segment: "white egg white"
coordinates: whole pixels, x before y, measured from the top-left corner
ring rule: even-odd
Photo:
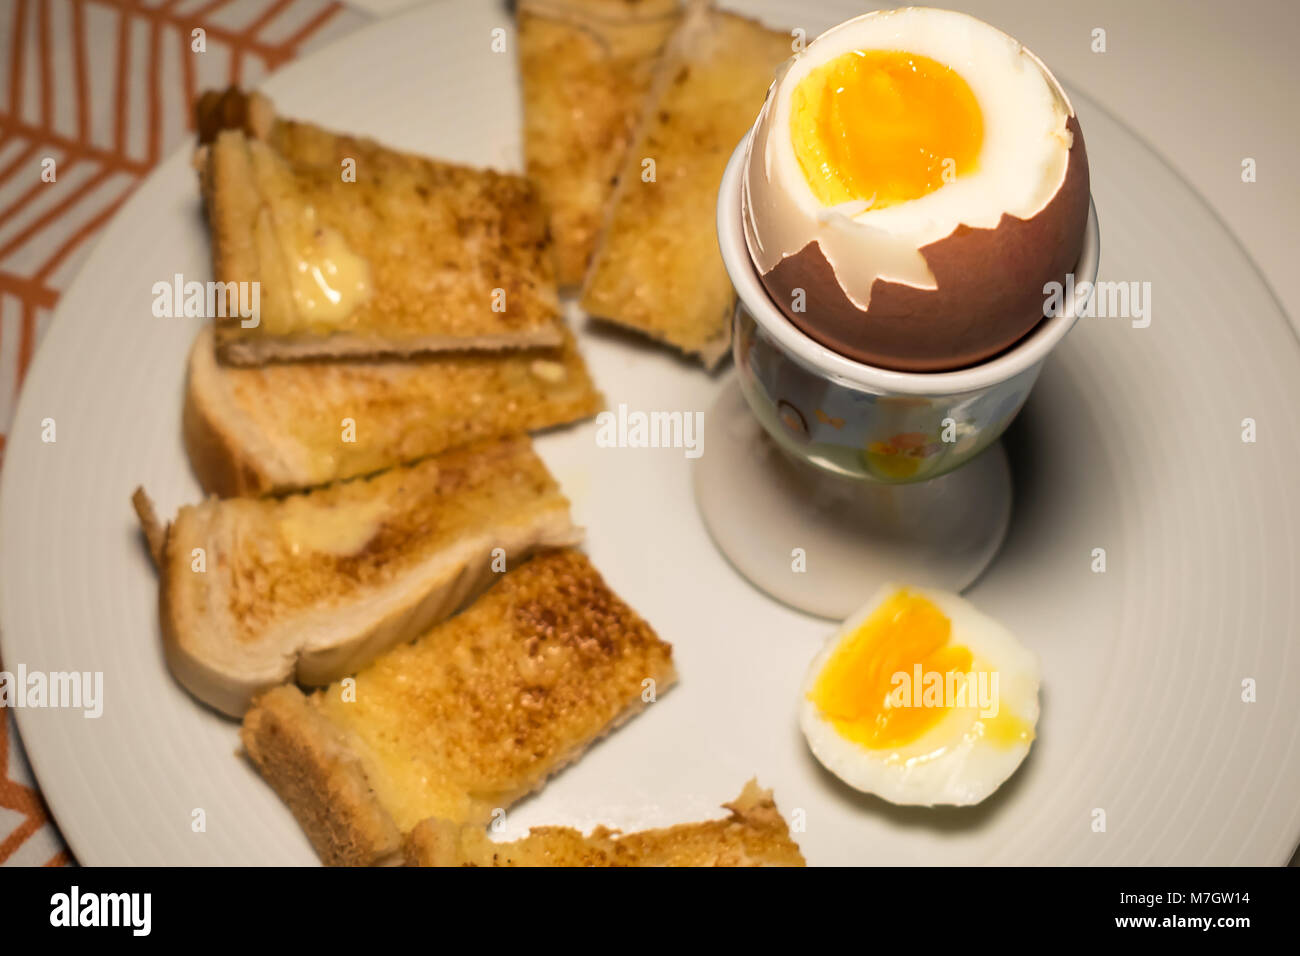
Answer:
[[[960,224],[983,229],[996,227],[1004,213],[1026,220],[1045,207],[1064,182],[1072,136],[1065,123],[1074,112],[1064,92],[1041,61],[1012,38],[972,16],[945,10],[914,7],[866,14],[831,28],[785,64],[769,91],[749,145],[742,190],[746,236],[752,258],[761,274],[767,274],[785,257],[818,240],[846,296],[860,309],[868,309],[872,284],[879,278],[927,290],[938,286],[920,248],[951,234]],[[795,88],[810,71],[851,50],[899,50],[925,56],[951,67],[966,81],[977,101],[984,121],[984,138],[976,169],[924,196],[875,210],[859,204],[827,208],[813,194],[800,168],[790,136],[791,99]]]
[[[808,696],[834,650],[900,587],[892,584],[885,587],[831,637],[809,667],[800,702],[800,726],[813,753],[824,766],[851,787],[901,805],[970,805],[983,801],[1014,773],[1030,751],[1031,742],[1004,743],[985,739],[979,707],[954,708],[917,740],[894,749],[871,749],[841,735]],[[956,594],[930,589],[908,588],[933,602],[952,623],[951,642],[970,649],[975,667],[998,672],[998,714],[1010,713],[1033,728],[1039,717],[1040,665],[1036,654],[1019,643],[1007,629]]]

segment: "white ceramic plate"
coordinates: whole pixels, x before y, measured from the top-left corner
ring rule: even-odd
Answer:
[[[1131,133],[1080,95],[1103,239],[1102,278],[1152,283],[1152,324],[1140,330],[1124,319],[1083,319],[1047,366],[1027,408],[1006,439],[1018,490],[1011,530],[1001,557],[968,595],[1042,655],[1044,683],[1040,736],[1025,767],[984,806],[962,810],[899,809],[846,789],[812,760],[795,725],[797,687],[828,626],[780,606],[749,587],[713,549],[692,501],[690,463],[680,451],[598,449],[592,423],[543,439],[539,444],[589,530],[588,549],[613,586],[675,645],[682,683],[509,815],[511,834],[538,823],[661,825],[709,816],[753,774],[775,791],[781,809],[806,811],[799,841],[811,863],[1283,863],[1300,837],[1297,612],[1300,349],[1276,302],[1242,251],[1197,197]],[[165,514],[199,496],[179,440],[183,361],[197,322],[150,317],[151,283],[179,272],[201,278],[210,272],[188,149],[166,161],[121,210],[68,293],[32,368],[6,452],[0,508],[0,592],[5,667],[104,672],[105,712],[97,721],[68,710],[19,710],[19,726],[43,791],[77,858],[88,864],[308,864],[316,858],[289,813],[237,752],[236,725],[198,706],[170,679],[159,650],[155,582],[127,498],[144,483]],[[517,167],[519,115],[514,55],[489,52],[489,30],[511,22],[496,6],[467,0],[431,6],[366,29],[276,75],[265,86],[283,111],[451,159]],[[582,346],[609,401],[639,409],[706,410],[721,384],[664,352],[587,331]],[[811,35],[860,9],[859,3],[747,3],[772,24],[799,22]],[[41,443],[40,422],[56,419],[57,443]],[[1257,420],[1258,442],[1240,440],[1245,417]],[[1107,549],[1106,573],[1089,570],[1097,547]],[[1241,702],[1244,679],[1257,681],[1257,703]],[[193,809],[206,810],[207,832],[191,832]],[[1095,810],[1105,811],[1106,832],[1094,832]]]

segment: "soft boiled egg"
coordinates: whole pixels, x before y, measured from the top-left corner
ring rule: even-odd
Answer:
[[[911,805],[970,805],[984,800],[1015,772],[1030,750],[1039,713],[1040,668],[1036,654],[1022,646],[1005,628],[957,595],[939,591],[889,586],[843,625],[812,662],[802,691],[801,728],[813,753],[826,768],[855,789],[877,795],[892,803]]]
[[[748,145],[742,188],[744,225],[751,258],[773,300],[805,334],[854,360],[902,371],[934,371],[974,364],[1017,342],[1045,316],[1047,282],[1063,281],[1079,258],[1086,228],[1089,197],[1088,166],[1080,127],[1066,94],[1043,63],[1011,37],[968,15],[931,8],[907,8],[858,16],[824,33],[786,63],[772,85]]]

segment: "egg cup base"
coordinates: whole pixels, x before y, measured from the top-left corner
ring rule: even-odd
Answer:
[[[730,563],[759,590],[794,608],[819,617],[842,620],[862,605],[863,599],[889,580],[959,592],[970,586],[993,560],[1006,534],[1012,509],[1012,486],[1008,461],[999,440],[962,467],[932,480],[906,484],[882,484],[839,476],[786,452],[771,439],[750,408],[733,377],[705,417],[705,453],[695,465],[694,482],[697,505],[713,541]]]

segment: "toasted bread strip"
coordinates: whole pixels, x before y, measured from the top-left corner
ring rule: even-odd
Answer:
[[[322,685],[357,670],[394,645],[411,639],[445,618],[492,581],[494,560],[521,560],[538,548],[575,544],[582,536],[569,519],[568,504],[526,437],[520,436],[457,449],[417,465],[283,499],[215,499],[183,508],[167,529],[160,560],[160,611],[166,657],[176,678],[199,699],[224,712],[239,717],[256,693],[293,679],[308,685]]]
[[[430,351],[560,345],[562,333],[546,219],[534,188],[523,177],[467,167],[397,152],[365,139],[336,134],[311,125],[276,119],[264,97],[244,98],[235,90],[200,106],[200,130],[213,138],[195,156],[212,235],[215,278],[221,283],[258,283],[258,314],[217,316],[217,345],[224,362],[257,365],[272,360],[350,356],[406,356]]]
[[[665,49],[648,99],[639,133],[624,157],[609,216],[590,267],[581,301],[587,313],[637,330],[699,357],[706,366],[715,366],[728,351],[734,295],[717,247],[715,224],[716,196],[728,158],[759,112],[776,67],[792,53],[790,35],[693,1]],[[650,180],[645,160],[654,160],[654,176]]]
[[[660,694],[675,680],[670,646],[609,589],[584,555],[570,549],[543,553],[510,572],[465,611],[432,629],[415,643],[395,648],[356,675],[354,685],[337,684],[306,697],[294,687],[277,688],[259,698],[246,716],[240,736],[252,761],[295,813],[326,864],[367,864],[387,861],[400,849],[392,838],[431,816],[455,823],[486,824],[495,809],[508,807],[582,754],[596,740],[645,708],[647,679]]]
[[[750,780],[735,801],[724,805],[730,812],[728,818],[627,833],[598,826],[588,837],[571,827],[534,827],[525,838],[503,844],[491,841],[482,827],[465,826],[434,819],[421,822],[407,836],[403,845],[408,866],[518,866],[522,867],[617,866],[802,866],[806,864],[773,800],[771,791],[760,788],[755,780]]]
[[[211,330],[203,331],[192,346],[183,416],[185,448],[204,491],[225,496],[287,492],[374,472],[482,439],[565,424],[590,416],[604,405],[568,330],[560,349],[438,355],[405,362],[382,361],[286,363],[246,369],[220,365],[214,358]]]
[[[680,0],[520,0],[517,13],[519,56],[524,107],[524,146],[527,176],[536,183],[549,216],[559,285],[568,287],[582,281],[624,151],[631,139],[659,52],[681,16]]]

